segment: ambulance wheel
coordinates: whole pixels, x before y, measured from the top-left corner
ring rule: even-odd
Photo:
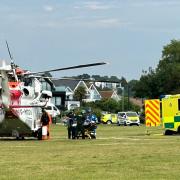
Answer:
[[[165,135],[173,135],[175,133],[171,130],[166,130],[164,134]]]
[[[180,134],[180,125],[177,130],[177,134]]]

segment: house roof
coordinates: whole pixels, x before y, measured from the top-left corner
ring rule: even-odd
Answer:
[[[58,87],[61,86],[70,87],[73,91],[79,82],[79,80],[75,80],[65,79],[59,79],[57,80],[53,80],[51,81],[55,84],[54,85]]]
[[[113,91],[99,91],[100,94],[102,98],[111,98],[113,94]]]
[[[143,105],[142,99],[138,98],[130,98],[130,101],[134,104],[140,107],[144,106]]]

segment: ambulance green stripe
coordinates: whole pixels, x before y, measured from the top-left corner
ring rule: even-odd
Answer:
[[[175,116],[174,118],[174,122],[180,122],[180,116]]]
[[[174,128],[174,123],[164,123],[165,128]]]

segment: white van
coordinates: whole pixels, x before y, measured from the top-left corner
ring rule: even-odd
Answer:
[[[46,112],[48,112],[51,116],[53,118],[61,114],[60,113],[60,112],[58,108],[53,104],[52,103],[48,103],[45,108]]]

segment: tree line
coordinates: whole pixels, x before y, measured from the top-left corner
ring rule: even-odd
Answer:
[[[134,96],[144,98],[158,98],[162,95],[171,94],[175,94],[180,93],[180,40],[171,40],[171,42],[165,46],[163,48],[162,52],[162,56],[156,68],[154,69],[150,67],[149,67],[148,71],[143,71],[143,72],[139,80],[135,82],[134,87],[133,85],[132,89],[134,93]]]

